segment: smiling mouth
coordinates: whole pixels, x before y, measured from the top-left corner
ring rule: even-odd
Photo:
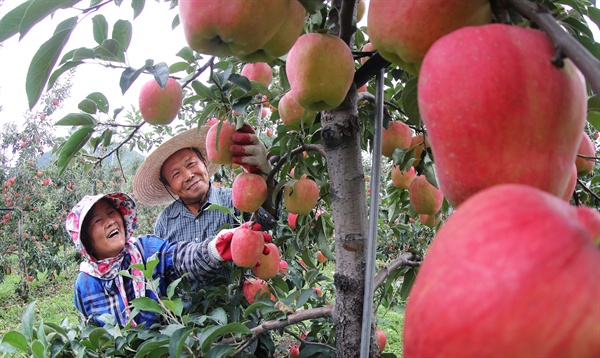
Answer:
[[[193,188],[198,186],[200,182],[200,180],[197,181],[193,183],[189,186],[188,186],[187,190],[189,190]]]
[[[111,231],[108,236],[108,238],[112,238],[119,234],[119,230],[118,229],[114,229],[116,230]]]

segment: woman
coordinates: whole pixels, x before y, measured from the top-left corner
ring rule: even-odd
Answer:
[[[157,295],[164,297],[169,284],[186,273],[189,280],[206,284],[220,272],[225,261],[231,261],[230,244],[234,229],[222,230],[215,238],[197,243],[182,242],[178,243],[170,243],[152,235],[146,235],[134,238],[133,234],[137,221],[137,216],[134,201],[125,193],[111,193],[103,195],[86,196],[73,207],[66,220],[66,226],[78,251],[83,255],[84,259],[80,266],[74,289],[74,303],[84,318],[104,325],[102,315],[110,315],[116,324],[125,325],[130,321],[133,326],[144,322],[148,328],[160,318],[153,312],[142,311],[134,317],[130,317],[131,312],[129,308],[131,301],[140,297],[147,297],[157,300],[155,293],[147,289],[141,271],[136,268],[129,268],[133,264],[145,264],[155,254],[160,261],[154,270],[153,279],[161,277]],[[127,269],[134,279],[118,274]],[[271,239],[269,234],[262,232],[266,242]],[[259,230],[261,226],[254,224],[251,229]]]

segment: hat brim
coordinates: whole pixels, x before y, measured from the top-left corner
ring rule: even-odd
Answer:
[[[165,161],[173,154],[181,149],[190,148],[197,148],[206,160],[207,156],[205,143],[206,135],[210,126],[202,126],[198,128],[193,128],[179,134],[163,143],[150,154],[138,169],[134,178],[133,185],[133,193],[136,199],[141,203],[149,205],[158,205],[168,203],[174,200],[173,194],[168,191],[160,180],[160,171]],[[209,163],[207,169],[209,178],[213,176],[219,168],[219,164]]]

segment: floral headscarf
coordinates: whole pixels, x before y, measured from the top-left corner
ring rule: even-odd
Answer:
[[[122,278],[118,273],[122,269],[121,265],[126,255],[130,257],[130,264],[143,263],[141,253],[134,244],[133,232],[137,224],[137,213],[133,199],[124,193],[114,192],[116,193],[103,194],[91,196],[86,196],[72,208],[66,219],[66,228],[70,235],[77,250],[83,255],[85,260],[80,263],[79,270],[92,276],[104,280],[115,280],[116,285],[126,306],[129,305]],[[112,202],[123,218],[126,238],[126,242],[122,251],[115,257],[98,260],[89,254],[81,241],[82,226],[86,216],[97,202],[104,198]],[[134,268],[131,273],[140,279],[133,280],[134,290],[136,298],[145,296],[145,286],[142,279],[143,275],[141,271]]]

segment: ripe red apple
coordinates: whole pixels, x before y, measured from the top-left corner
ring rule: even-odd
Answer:
[[[289,225],[291,229],[296,229],[297,225],[297,220],[298,214],[288,213],[288,225]]]
[[[206,137],[206,144],[207,158],[210,162],[218,164],[232,164],[232,155],[229,149],[233,143],[232,136],[236,130],[236,126],[223,121],[221,125],[212,125],[208,131]]]
[[[249,304],[253,304],[255,302],[255,298],[261,299],[269,297],[270,291],[269,287],[267,282],[261,279],[258,279],[250,277],[244,281],[242,288],[244,295],[246,299]]]
[[[573,164],[573,166],[568,184],[566,189],[562,197],[565,201],[570,201],[577,184],[577,169],[576,164]]]
[[[371,52],[376,50],[371,42],[369,42],[365,44],[361,50],[361,52]],[[368,56],[364,56],[366,57],[361,57],[361,64],[364,64],[370,57]]]
[[[317,250],[317,261],[321,263],[325,263],[327,261],[327,257],[319,250],[318,252]]]
[[[426,148],[430,148],[430,144],[429,137],[420,134],[412,137],[410,147],[409,145],[409,150],[414,150],[414,156],[415,160],[412,165],[416,166],[420,163],[422,154]]]
[[[248,62],[269,62],[288,53],[291,48],[301,34],[304,26],[306,11],[303,5],[298,0],[289,0],[290,8],[286,18],[281,27],[274,36],[270,39],[258,50],[246,56],[242,56],[241,59]]]
[[[55,107],[56,106],[59,104],[59,100],[58,99],[55,99],[55,101],[54,99],[52,103]]]
[[[433,43],[445,35],[461,27],[486,24],[491,22],[492,16],[489,0],[435,0],[423,1],[401,0],[394,1],[382,0],[370,0],[368,15],[368,30],[369,38],[383,58],[402,67],[413,74],[418,73],[418,66]]]
[[[239,228],[234,232],[230,247],[233,261],[237,266],[249,268],[255,265],[261,257],[265,245],[263,237],[261,233],[256,231],[245,228]]]
[[[383,128],[382,133],[382,155],[391,158],[393,153],[396,148],[407,148],[411,145],[412,134],[411,129],[405,123],[398,121],[390,121],[387,129]]]
[[[269,280],[277,275],[280,269],[280,262],[281,262],[279,250],[275,244],[271,243],[264,244],[269,248],[269,255],[261,254],[260,259],[260,266],[253,266],[252,269],[254,275],[261,279],[265,280]]]
[[[284,124],[292,129],[308,128],[314,123],[317,112],[303,108],[293,97],[292,92],[287,92],[281,98],[278,105],[278,110],[281,118]]]
[[[355,70],[354,60],[349,47],[342,39],[337,36],[319,33],[309,33],[300,36],[288,53],[286,71],[290,83],[292,96],[304,108],[315,111],[321,111],[338,107],[345,98],[353,81]]]
[[[408,189],[412,181],[416,176],[416,172],[415,168],[411,166],[408,171],[402,171],[399,166],[393,166],[391,172],[391,176],[393,184],[395,187],[403,189]]]
[[[377,342],[379,347],[379,351],[382,352],[384,351],[387,341],[387,337],[385,333],[381,328],[377,327],[375,330]]]
[[[279,264],[279,273],[282,273],[280,274],[285,275],[288,271],[288,265],[287,261],[283,260],[281,260]]]
[[[432,215],[424,214],[419,214],[419,218],[420,222],[424,225],[432,228],[436,226],[441,220],[441,216]]]
[[[594,144],[588,135],[584,132],[582,135],[579,147],[577,154],[590,157],[596,157],[596,149]],[[590,174],[594,170],[595,160],[587,160],[581,157],[577,156],[575,162],[577,169],[577,175],[580,177]]]
[[[241,75],[246,77],[250,80],[252,80],[260,83],[267,87],[270,85],[273,77],[272,69],[267,63],[263,62],[258,62],[256,63],[248,63],[243,66],[241,71]]]
[[[290,7],[290,1],[273,1],[266,6],[262,0],[180,0],[178,4],[179,8],[179,16],[187,42],[190,48],[200,53],[221,57],[232,56],[246,56],[258,50],[277,34],[286,20]]]
[[[205,124],[205,125],[210,126],[214,126],[212,125],[217,124],[221,121],[218,118],[214,117],[209,119],[208,119]]]
[[[441,190],[429,183],[424,175],[421,175],[414,178],[409,187],[409,197],[411,205],[416,212],[420,214],[424,214],[433,215],[439,211],[442,205],[444,196]]]
[[[139,106],[140,112],[143,118],[147,123],[155,125],[165,125],[170,123],[176,118],[181,106],[183,98],[183,93],[181,85],[174,78],[169,78],[164,89],[159,86],[158,82],[154,79],[146,82],[141,88],[139,96]]]
[[[314,180],[306,178],[304,174],[300,180],[292,181],[290,185],[286,185],[284,189],[284,203],[287,211],[291,213],[302,215],[306,215],[310,213],[316,204],[319,196],[319,188]]]
[[[232,202],[234,207],[243,212],[254,212],[259,209],[268,197],[268,188],[265,180],[261,175],[245,172],[241,172],[234,180],[232,186]]]
[[[502,183],[521,183],[537,187],[561,197],[565,191],[586,119],[587,98],[585,82],[580,72],[568,59],[562,68],[554,66],[551,60],[555,54],[555,47],[545,34],[537,30],[501,24],[490,24],[459,29],[436,41],[425,56],[419,77],[418,90],[419,109],[428,133],[437,170],[440,187],[451,204],[457,206],[467,198],[482,189]]]
[[[299,346],[300,345],[291,345],[289,349],[289,357],[292,358],[298,358],[300,353]]]
[[[501,184],[483,190],[467,199],[448,219],[433,241],[420,269],[407,303],[404,330],[404,357],[483,357],[487,356],[510,357],[595,357],[600,356],[600,304],[600,251],[592,241],[600,232],[600,214],[572,206],[555,196],[531,186],[519,184]],[[590,230],[591,225],[581,220],[581,214],[594,216],[596,229]]]

